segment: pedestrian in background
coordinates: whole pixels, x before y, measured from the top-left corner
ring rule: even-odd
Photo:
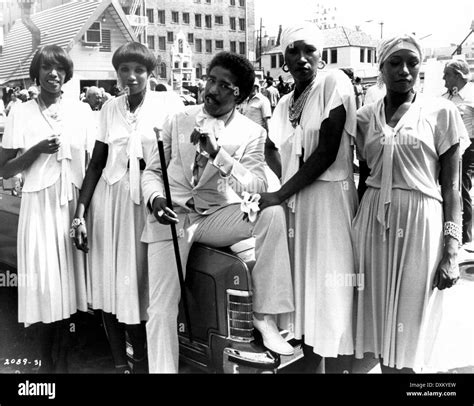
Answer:
[[[465,127],[454,105],[440,98],[432,98],[415,91],[422,60],[421,43],[411,35],[401,35],[382,41],[377,52],[381,78],[386,86],[387,96],[358,110],[357,152],[360,162],[359,192],[362,197],[357,215],[353,223],[353,241],[358,274],[365,284],[358,296],[356,339],[356,357],[361,358],[367,353],[372,353],[379,359],[383,373],[410,373],[429,364],[432,357],[440,320],[443,314],[442,304],[446,288],[451,288],[459,278],[457,259],[458,248],[461,241],[461,226],[459,165],[461,155],[468,143]]]
[[[62,87],[73,76],[73,62],[61,46],[49,45],[37,51],[30,65],[30,78],[42,88],[39,97],[17,106],[10,112],[3,137],[3,146],[0,150],[0,177],[8,178],[22,172],[24,180],[18,226],[18,280],[23,282],[18,285],[18,320],[26,326],[37,325],[35,337],[38,341],[41,364],[40,373],[67,372],[67,357],[70,317],[78,311],[87,311],[85,258],[84,254],[73,249],[69,239],[70,227],[85,172],[85,156],[91,121],[90,110],[81,101],[62,99]]]
[[[92,111],[98,111],[101,109],[103,101],[102,97],[102,93],[100,89],[96,86],[90,86],[89,88],[88,86],[85,96],[84,101],[88,104]]]
[[[77,249],[88,252],[88,299],[93,309],[102,310],[104,324],[117,373],[147,373],[145,322],[147,318],[148,296],[148,280],[146,246],[139,240],[145,223],[146,210],[141,191],[141,174],[157,140],[153,127],[160,127],[168,113],[179,111],[184,106],[175,92],[156,92],[148,90],[148,80],[156,65],[156,58],[147,47],[137,42],[129,42],[119,47],[113,55],[112,61],[120,86],[126,89],[125,93],[107,102],[100,112],[99,129],[91,161],[87,170],[74,219],[79,224],[75,229],[74,241]],[[127,360],[125,332],[129,337],[133,351],[133,366],[129,366]]]
[[[449,91],[442,96],[455,103],[460,113],[466,128],[471,143],[462,156],[462,226],[463,224],[462,238],[463,248],[470,252],[474,252],[474,246],[472,236],[472,203],[470,193],[472,187],[471,172],[474,168],[474,84],[470,81],[470,68],[466,61],[457,59],[447,62],[445,66],[443,78],[445,82],[445,86]]]
[[[359,77],[355,77],[353,82],[354,90],[356,101],[356,108],[358,109],[363,106],[364,100],[364,91],[361,82],[361,78]]]
[[[266,88],[265,88],[263,93],[268,99],[270,102],[271,110],[272,114],[280,98],[280,95],[277,89],[274,85],[273,79],[269,79],[266,83]]]
[[[39,93],[39,91],[37,87],[33,85],[29,87],[27,91],[28,91],[29,98],[30,100],[35,99],[38,97]]]
[[[244,100],[239,106],[239,110],[242,114],[258,124],[264,128],[268,134],[268,121],[271,117],[271,108],[270,101],[260,92],[261,88],[260,81],[256,78],[251,92],[247,99]]]

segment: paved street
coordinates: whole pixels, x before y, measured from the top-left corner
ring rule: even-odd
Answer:
[[[35,373],[35,361],[39,358],[33,346],[35,334],[34,329],[25,329],[17,323],[17,298],[16,289],[2,287],[0,291],[0,373]],[[75,331],[73,335],[72,348],[69,359],[70,363],[69,373],[114,373],[113,364],[100,316],[92,313],[81,313],[73,318]],[[457,293],[451,296],[452,300],[448,309],[451,313],[450,322],[452,326],[456,326],[458,333],[460,325],[462,334],[455,337],[447,337],[456,345],[463,344],[472,346],[474,339],[474,319],[470,310],[474,308],[474,280],[463,279],[456,285]],[[380,373],[380,369],[376,360],[368,358],[364,360],[356,360],[354,364],[354,373],[373,374]],[[286,373],[301,373],[301,363],[296,363],[287,368]],[[474,364],[467,367],[445,372],[474,373]],[[195,369],[182,364],[180,373],[200,373]],[[448,325],[443,328],[448,331],[452,327]],[[11,361],[15,359],[15,366]],[[474,255],[469,256],[474,260]],[[20,359],[20,365],[16,365]]]

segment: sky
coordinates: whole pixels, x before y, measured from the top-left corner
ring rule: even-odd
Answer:
[[[366,32],[376,39],[380,39],[381,25],[382,21],[383,37],[404,32],[415,33],[420,39],[425,37],[423,40],[425,47],[431,47],[448,46],[453,43],[458,44],[471,32],[471,24],[474,19],[474,0],[372,0],[299,0],[255,0],[255,24],[257,30],[262,17],[263,34],[267,33],[270,36],[277,36],[279,24],[284,25],[310,18],[314,15],[315,6],[318,2],[337,7],[341,24],[352,28],[358,25]],[[468,42],[474,42],[474,33],[469,37]],[[373,22],[367,23],[368,19]]]

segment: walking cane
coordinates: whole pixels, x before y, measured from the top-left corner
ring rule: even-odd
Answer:
[[[185,284],[182,267],[180,256],[178,240],[175,223],[170,223],[171,228],[173,243],[178,274],[181,291],[181,295],[184,309],[186,322],[189,334],[189,338],[191,342],[193,341],[192,332],[186,293]],[[156,134],[157,141],[164,184],[167,203],[167,207],[173,210],[172,202],[168,179],[166,163],[162,138],[161,135],[161,130],[155,127],[154,130]]]

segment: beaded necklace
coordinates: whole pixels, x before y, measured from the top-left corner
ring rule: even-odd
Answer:
[[[293,93],[290,100],[289,109],[289,119],[293,127],[296,128],[300,120],[301,115],[307,99],[316,82],[315,77],[313,80],[305,89],[295,101],[294,97],[295,93]]]
[[[136,127],[138,115],[141,108],[144,102],[145,98],[145,94],[144,94],[142,99],[139,104],[136,108],[134,112],[131,112],[130,103],[129,105],[128,95],[125,95],[124,99],[125,101],[125,117],[127,124],[128,124],[132,127]]]

